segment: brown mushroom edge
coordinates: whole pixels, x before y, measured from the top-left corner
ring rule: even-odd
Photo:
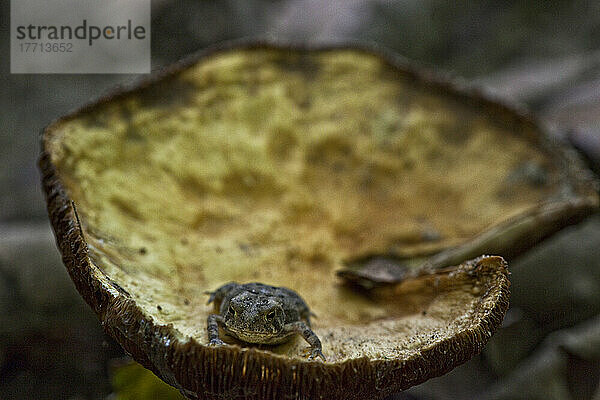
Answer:
[[[128,293],[90,261],[85,240],[74,209],[46,156],[41,158],[40,165],[44,173],[43,180],[47,196],[49,212],[63,260],[77,288],[89,305],[97,312],[105,330],[137,361],[190,398],[252,398],[259,399],[308,398],[352,399],[381,398],[443,374],[478,354],[501,323],[508,307],[509,289],[508,268],[503,258],[496,256],[484,256],[457,266],[423,274],[398,284],[371,291],[368,296],[372,302],[401,305],[401,313],[395,323],[408,334],[397,336],[394,346],[401,351],[402,357],[387,358],[385,353],[375,358],[359,357],[340,362],[307,361],[301,358],[278,355],[266,350],[234,345],[214,348],[190,338],[185,338],[170,325],[160,325],[142,311]],[[365,346],[378,347],[380,339],[374,331],[372,342],[366,342]],[[325,340],[325,352],[332,353]],[[369,336],[369,325],[362,330]]]
[[[341,260],[383,250],[395,242],[401,255],[430,255],[476,237],[482,231],[538,207],[559,210],[547,225],[552,232],[589,214],[598,206],[592,180],[573,154],[548,140],[528,117],[478,95],[458,91],[453,85],[432,81],[369,49],[345,48],[320,49],[315,58],[300,56],[308,51],[262,44],[242,47],[239,57],[229,49],[210,51],[163,72],[131,89],[110,95],[55,122],[45,130],[40,165],[51,220],[63,260],[80,293],[100,317],[104,327],[136,360],[191,398],[380,398],[444,373],[478,353],[501,322],[508,305],[508,273],[503,259],[492,256],[418,276],[362,294],[338,283],[333,272]],[[388,149],[352,154],[359,166],[345,176],[354,186],[337,188],[325,180],[335,176],[328,168],[339,168],[318,158],[320,149],[335,158],[338,150],[347,148],[343,140],[358,140],[362,147],[369,145],[350,115],[340,117],[334,107],[327,116],[359,134],[345,138],[338,131],[312,132],[315,143],[303,143],[307,162],[314,162],[308,194],[293,188],[298,196],[290,202],[264,195],[284,192],[276,178],[238,193],[230,188],[246,184],[237,171],[222,177],[225,186],[216,189],[235,197],[242,213],[221,216],[221,209],[205,209],[197,213],[205,220],[194,220],[194,210],[185,207],[211,191],[186,161],[185,152],[195,142],[193,134],[178,147],[185,154],[163,153],[158,161],[142,151],[145,139],[157,150],[173,116],[189,122],[194,112],[230,98],[228,63],[249,60],[253,73],[243,79],[271,79],[279,72],[294,85],[301,79],[328,84],[330,77],[354,72],[368,94],[357,103],[342,102],[341,108],[377,107],[376,101],[393,110],[402,100],[395,89],[408,88],[407,95],[426,111],[416,116],[426,121],[428,112],[443,118],[423,127],[441,130],[440,147],[463,149],[458,158],[470,154],[495,177],[483,193],[469,193],[466,219],[445,201],[452,195],[464,196],[464,162],[454,172],[460,179],[447,185],[437,184],[438,174],[428,169],[420,178],[433,193],[431,203],[414,201],[413,197],[391,202],[405,188],[386,177],[391,173],[404,173],[396,158],[377,153]],[[319,316],[312,327],[322,339],[328,362],[309,362],[299,354],[306,345],[300,337],[276,348],[262,349],[237,343],[221,348],[206,347],[205,319],[209,310],[201,293],[237,276],[242,279],[285,284],[300,293]],[[535,159],[548,168],[549,186],[509,183],[515,154],[521,154],[525,160]],[[155,193],[161,187],[142,173],[150,165],[159,176],[171,161],[186,176],[184,193],[164,199]],[[318,96],[353,95],[357,86],[345,84],[322,91],[291,93],[291,110],[306,107],[312,112],[309,96]],[[334,225],[322,217],[338,207],[322,199],[343,194],[345,203],[369,204],[369,218],[343,210]],[[285,221],[291,229],[274,231],[250,218],[253,204],[262,204],[261,214],[268,223],[273,211],[298,212]],[[275,256],[264,269],[256,269],[263,260],[251,245],[235,242],[249,234]],[[189,96],[189,84],[215,86],[213,79],[224,84],[225,91],[201,98]],[[485,152],[481,135],[499,135],[511,152]],[[369,191],[354,191],[363,180],[366,171],[388,206],[380,207]],[[443,235],[422,235],[420,212],[427,211]],[[251,106],[285,107],[287,100],[262,104],[255,85],[248,85]],[[290,132],[283,117],[278,133],[291,140],[311,132]],[[214,60],[210,74],[199,74],[193,68],[199,60]],[[281,59],[258,75],[256,63],[264,56],[269,63],[273,54]],[[415,149],[440,161],[446,154],[432,153],[417,140]],[[514,241],[536,232],[534,224],[529,222]],[[258,109],[246,110],[249,123],[257,124]],[[67,141],[56,133],[74,121]],[[202,243],[207,238],[223,239],[221,228],[226,230],[225,250],[218,241]],[[115,143],[105,134],[110,125],[119,131]],[[293,174],[294,165],[273,169],[279,174]],[[117,176],[121,189],[108,187],[108,178]],[[231,265],[234,270],[220,276],[217,266]],[[321,78],[313,68],[315,59],[324,66]],[[133,151],[125,153],[111,152],[123,144]],[[375,129],[389,129],[384,116]],[[71,199],[76,202],[81,220],[80,226]],[[323,201],[313,202],[305,197],[315,194]],[[288,248],[296,238],[304,247]],[[203,258],[212,269],[194,263]],[[137,127],[122,131],[124,121]],[[272,143],[277,152],[287,143]],[[327,51],[333,55],[334,65],[329,65]],[[112,171],[113,157],[122,157]],[[156,218],[157,209],[165,213],[164,219]],[[148,239],[150,247],[135,247]],[[476,205],[491,204],[487,211]],[[437,215],[440,205],[448,212]],[[131,179],[136,186],[126,191]],[[285,61],[291,53],[295,62]],[[405,210],[411,218],[401,219]]]

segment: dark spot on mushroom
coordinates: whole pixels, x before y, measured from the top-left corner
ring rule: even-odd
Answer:
[[[139,253],[143,255],[147,254],[147,249],[145,247],[141,247],[139,250]]]
[[[298,104],[298,106],[302,109],[309,109],[312,103],[310,98],[306,97],[307,98],[303,98]]]
[[[110,200],[115,207],[123,214],[137,221],[143,221],[143,217],[142,213],[131,204],[127,200],[127,199],[121,196],[113,196]]]
[[[241,250],[247,253],[249,252],[250,247],[246,244],[240,244],[238,245]]]
[[[410,160],[405,160],[403,164],[403,168],[408,171],[411,170],[412,170],[415,168],[415,164],[414,161]]]
[[[162,307],[159,305],[156,306],[159,311],[162,311]]]
[[[255,248],[250,244],[246,243],[239,243],[238,245],[239,249],[243,251],[246,255],[250,255],[254,252]]]

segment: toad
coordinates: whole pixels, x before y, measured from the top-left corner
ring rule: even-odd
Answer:
[[[209,345],[217,346],[226,344],[219,338],[219,325],[230,335],[242,341],[249,343],[274,345],[288,341],[294,334],[301,334],[310,345],[308,352],[308,360],[318,357],[325,361],[320,340],[310,327],[310,316],[313,315],[304,300],[293,290],[283,287],[276,287],[260,283],[249,283],[241,284],[232,282],[224,285],[212,292],[207,292],[210,296],[208,304],[214,302],[215,313],[209,315],[207,322]]]

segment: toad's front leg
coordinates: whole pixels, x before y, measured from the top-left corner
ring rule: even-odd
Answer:
[[[324,362],[326,359],[322,352],[322,347],[320,339],[318,337],[305,322],[301,321],[297,321],[286,325],[283,329],[287,332],[296,332],[302,335],[305,340],[310,344],[310,354],[308,358],[310,361],[316,357],[320,357]]]
[[[210,314],[207,319],[207,328],[209,340],[209,346],[216,346],[222,345],[226,344],[219,338],[219,325],[224,323],[223,317],[219,315],[215,314]]]

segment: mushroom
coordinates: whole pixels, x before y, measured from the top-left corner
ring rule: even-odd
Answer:
[[[479,352],[501,322],[508,305],[509,282],[506,262],[499,256],[474,257],[478,254],[516,254],[552,233],[591,214],[599,204],[594,180],[572,151],[552,138],[528,116],[478,95],[416,72],[388,54],[360,47],[297,48],[265,44],[237,45],[207,51],[131,87],[100,99],[52,123],[43,133],[40,163],[49,214],[63,260],[79,292],[98,315],[105,329],[132,357],[189,398],[311,398],[348,399],[380,398],[445,373]],[[212,310],[204,293],[230,281],[263,283],[292,288],[301,295],[316,314],[312,328],[321,339],[327,362],[306,360],[302,336],[276,346],[252,345],[227,337],[225,346],[207,347],[206,318]],[[361,260],[383,256],[400,262],[409,273],[365,289],[335,275],[339,271],[360,271]]]

